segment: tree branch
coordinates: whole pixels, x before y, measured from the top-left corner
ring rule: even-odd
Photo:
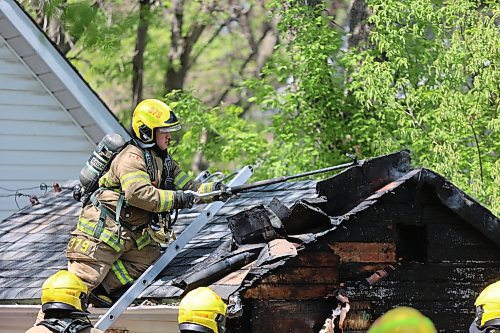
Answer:
[[[265,24],[264,29],[261,36],[255,45],[255,52],[253,49],[243,62],[239,69],[238,74],[239,78],[244,77],[244,72],[247,66],[250,62],[252,60],[257,56],[260,45],[261,45],[271,28],[268,24]],[[236,80],[233,78],[226,89],[224,91],[219,97],[214,105],[219,105],[227,96],[227,95],[232,88],[236,87],[235,82]],[[254,74],[258,76],[260,69]]]
[[[217,29],[211,36],[208,40],[198,51],[191,59],[190,63],[188,64],[189,68],[193,65],[205,50],[218,36],[224,27],[228,26],[231,22],[235,20],[235,18],[229,18],[229,19],[222,23]]]

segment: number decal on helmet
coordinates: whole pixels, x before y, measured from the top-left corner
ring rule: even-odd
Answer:
[[[147,111],[158,119],[160,119],[161,118],[163,113],[154,107],[153,106]]]

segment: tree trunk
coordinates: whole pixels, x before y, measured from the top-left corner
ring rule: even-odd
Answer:
[[[350,15],[350,23],[349,25],[351,34],[348,41],[348,47],[355,47],[360,46],[360,43],[367,41],[368,37],[371,27],[366,21],[366,20],[370,14],[370,11],[366,4],[364,0],[353,0],[349,15]]]
[[[151,0],[140,0],[139,21],[137,31],[135,50],[132,62],[133,66],[132,81],[132,110],[143,99],[143,83],[144,61],[144,53],[147,43],[147,33],[149,25],[149,19],[150,9],[152,2]]]
[[[170,48],[168,56],[168,66],[164,81],[165,93],[177,89],[181,90],[183,88],[187,74],[193,63],[193,58],[197,57],[192,55],[193,49],[207,26],[203,21],[195,21],[185,35],[182,35],[184,14],[184,0],[172,0],[172,6],[174,10],[171,26]],[[218,5],[217,1],[207,2],[202,2],[202,7],[200,10],[200,15],[212,15]]]
[[[168,66],[164,82],[165,92],[169,92],[175,89],[182,89],[185,79],[186,69],[184,71],[180,62],[181,57],[185,50],[184,45],[185,41],[182,35],[182,31],[184,14],[184,0],[172,0],[173,15],[171,25],[170,47],[168,55],[168,61],[167,66]]]
[[[57,47],[62,54],[65,55],[71,50],[75,42],[73,37],[68,35],[64,30],[59,18],[58,15],[47,16],[44,10],[44,5],[43,1],[38,0],[30,1],[30,5],[35,8],[36,14],[35,21],[44,32],[46,33],[49,38]],[[64,0],[59,4],[60,8],[65,8],[66,2],[68,1]]]

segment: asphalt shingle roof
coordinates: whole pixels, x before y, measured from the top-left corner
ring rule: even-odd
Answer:
[[[71,232],[75,228],[81,205],[73,199],[71,187],[77,182],[65,183],[62,191],[57,193],[51,192],[39,198],[40,204],[23,208],[0,223],[0,302],[7,303],[23,299],[38,299],[40,295],[40,288],[46,278],[57,271],[66,267],[65,249]],[[181,275],[192,266],[204,260],[223,242],[231,237],[226,218],[258,204],[267,204],[275,197],[290,207],[296,200],[316,197],[316,181],[301,181],[301,182],[274,184],[241,194],[230,199],[217,214],[167,267],[160,279],[145,290],[141,297],[167,298],[181,294],[181,290],[170,286],[170,280]],[[174,229],[178,235],[203,209],[205,205],[199,205],[192,209],[181,211]]]
[[[141,294],[140,298],[156,298],[161,299],[178,298],[184,290],[172,285],[195,271],[200,271],[217,260],[221,254],[232,254],[222,250],[232,237],[227,220],[244,211],[269,205],[273,199],[279,200],[292,213],[282,222],[293,223],[293,229],[307,233],[288,237],[294,242],[302,243],[302,248],[336,230],[337,226],[352,216],[372,207],[380,198],[395,194],[400,187],[426,184],[433,187],[441,203],[460,216],[500,246],[500,219],[441,176],[430,170],[410,168],[408,151],[397,153],[369,160],[322,181],[305,181],[276,184],[258,188],[231,198],[205,227],[196,235],[160,275],[159,279],[152,284]],[[58,193],[50,193],[40,198],[40,204],[23,209],[0,223],[0,303],[12,303],[22,299],[33,300],[40,298],[40,287],[45,279],[58,270],[66,267],[65,249],[71,232],[75,226],[81,205],[72,198],[71,184],[65,184],[63,191]],[[288,248],[291,243],[284,240],[274,239],[265,246],[279,250],[286,250],[283,258],[268,263],[255,261],[248,267],[233,267],[232,272],[217,282],[206,280],[214,287],[229,294],[239,288],[246,288],[293,256]],[[197,205],[193,209],[181,211],[174,228],[179,235],[186,227],[203,209],[204,205]],[[326,221],[327,227],[317,230],[311,224],[311,219]],[[271,256],[277,255],[268,249]]]

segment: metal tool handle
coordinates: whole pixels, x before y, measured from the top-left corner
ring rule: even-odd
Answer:
[[[220,195],[223,193],[222,190],[219,190],[205,193],[201,194],[197,192],[190,190],[186,190],[185,193],[189,193],[195,196],[195,203],[199,202],[199,200],[206,198],[210,198],[215,196]],[[227,192],[227,188],[226,190],[223,192]]]

